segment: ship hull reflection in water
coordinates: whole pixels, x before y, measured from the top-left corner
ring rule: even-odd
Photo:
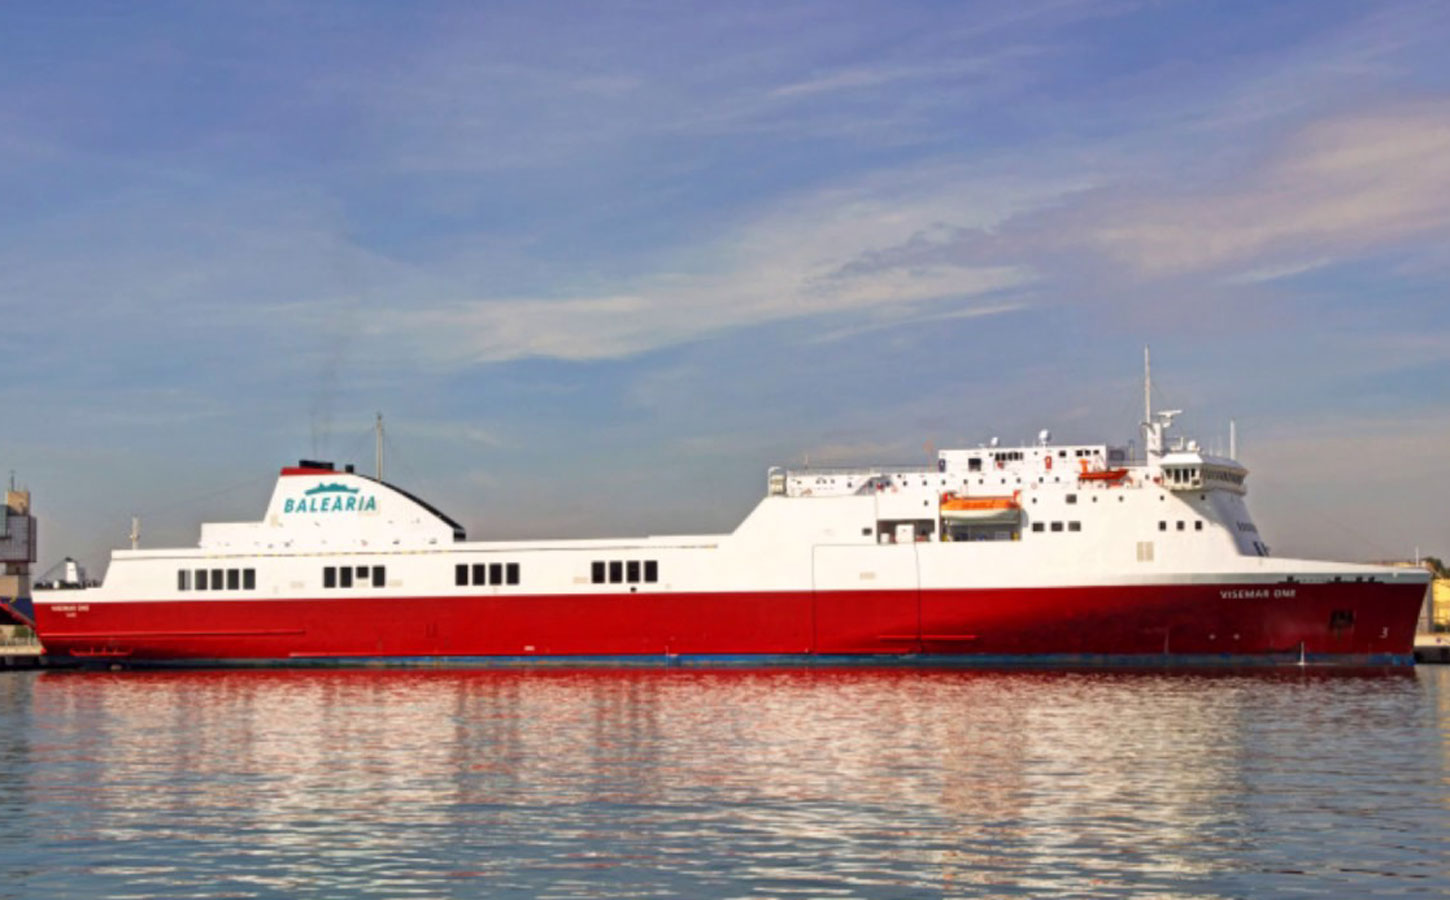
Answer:
[[[1317,675],[1311,672],[1189,674],[882,671],[648,671],[644,672],[218,671],[144,674],[54,673],[11,675],[0,692],[0,864],[10,876],[0,896],[301,897],[318,896],[899,897],[1152,894],[1188,897],[1405,895],[1447,882],[1446,672]]]

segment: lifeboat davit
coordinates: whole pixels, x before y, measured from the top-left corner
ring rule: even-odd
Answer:
[[[1020,520],[1021,508],[1017,492],[1010,496],[963,496],[948,492],[941,496],[940,513],[943,520],[951,523],[984,524],[1014,522]]]

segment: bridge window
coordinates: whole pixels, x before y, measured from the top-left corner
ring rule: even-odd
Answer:
[[[623,565],[621,561],[611,561],[609,564],[609,582],[613,584],[623,583]]]
[[[626,580],[630,583],[639,583],[641,576],[641,569],[639,560],[629,560],[626,565]]]
[[[323,588],[335,588],[337,585],[337,572],[336,567],[329,566],[323,568]]]
[[[496,586],[503,584],[503,565],[500,563],[491,563],[489,566],[489,583]]]
[[[472,564],[472,584],[476,586],[482,586],[487,584],[487,568],[486,564],[480,563]]]
[[[204,569],[198,569],[194,571],[194,576],[195,590],[204,591],[208,589],[208,571]]]
[[[219,590],[223,589],[224,582],[223,569],[212,569],[210,579],[213,590]]]
[[[190,570],[179,570],[177,588],[180,592],[190,590]]]
[[[372,586],[377,587],[384,587],[386,584],[386,568],[383,566],[372,566],[371,573]]]
[[[467,564],[455,564],[455,585],[460,586],[466,586],[469,582],[469,568]]]
[[[342,588],[350,588],[353,584],[353,572],[352,567],[344,566],[339,568],[338,577],[339,575],[339,586]]]
[[[240,589],[240,569],[228,569],[226,575],[226,588],[229,590],[236,590]]]
[[[644,564],[644,579],[646,583],[658,583],[658,563],[654,560],[647,560]]]
[[[252,568],[247,568],[243,570],[243,589],[248,590],[254,590],[256,587],[256,570]]]
[[[602,561],[594,561],[591,565],[591,582],[595,584],[603,584],[606,580],[606,563]]]
[[[518,563],[506,563],[506,583],[509,585],[518,585],[520,582],[520,567]]]

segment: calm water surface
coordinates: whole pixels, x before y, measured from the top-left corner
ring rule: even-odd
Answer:
[[[481,672],[388,671],[0,674],[0,898],[150,897],[974,897],[1015,896],[1302,897],[1445,896],[1450,893],[1450,668],[1386,674],[1261,673],[1257,674],[1017,673],[905,671],[741,671]]]

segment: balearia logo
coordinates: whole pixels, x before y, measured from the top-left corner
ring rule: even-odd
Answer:
[[[304,497],[300,499],[287,498],[284,502],[284,513],[322,513],[375,511],[377,507],[375,496],[358,496],[360,490],[335,483],[319,485],[304,492]]]

